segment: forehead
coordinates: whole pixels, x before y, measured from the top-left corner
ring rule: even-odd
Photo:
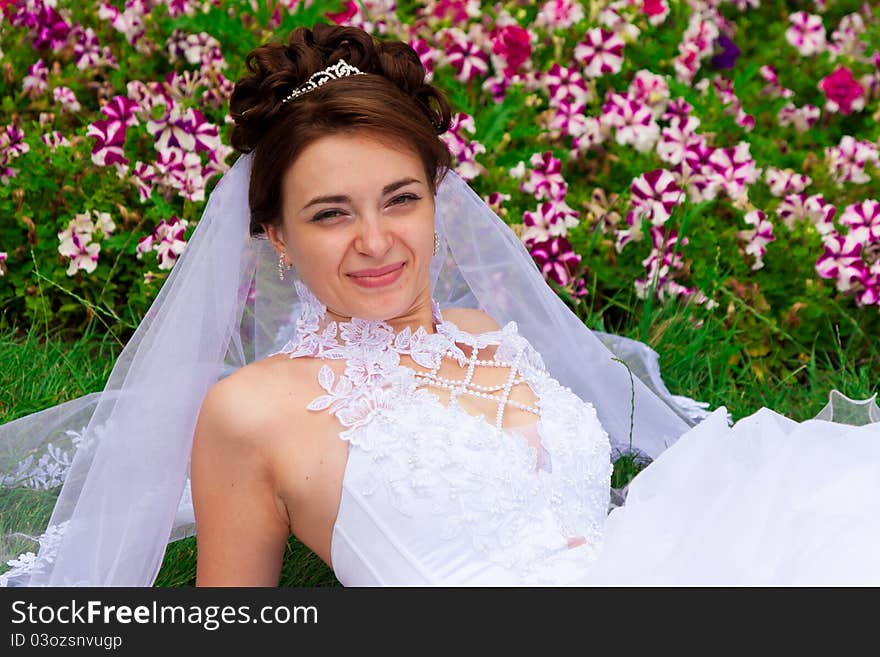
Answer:
[[[320,194],[357,194],[362,191],[371,193],[389,183],[404,177],[412,177],[424,182],[425,175],[422,163],[416,152],[404,145],[384,141],[379,137],[356,134],[329,135],[309,144],[301,153],[285,174],[283,184],[286,193],[299,197],[312,196]]]

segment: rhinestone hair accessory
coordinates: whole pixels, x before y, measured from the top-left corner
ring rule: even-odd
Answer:
[[[324,84],[329,80],[336,79],[353,75],[364,75],[365,73],[361,71],[356,67],[347,63],[344,59],[340,59],[339,61],[332,65],[315,73],[303,84],[295,89],[286,97],[280,102],[283,104],[315,89]]]

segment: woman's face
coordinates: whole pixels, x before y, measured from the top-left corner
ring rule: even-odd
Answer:
[[[267,234],[279,251],[283,249],[303,281],[332,312],[340,316],[384,320],[418,314],[426,308],[430,311],[430,288],[429,269],[434,243],[434,190],[428,183],[421,160],[414,152],[386,145],[367,135],[327,135],[308,145],[282,178],[282,230],[267,225]],[[394,270],[384,276],[370,276],[377,270]]]

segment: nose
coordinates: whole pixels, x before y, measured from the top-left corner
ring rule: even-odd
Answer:
[[[386,220],[377,212],[364,213],[359,217],[357,233],[355,240],[355,247],[360,253],[375,257],[382,257],[393,245],[394,237],[386,224]]]

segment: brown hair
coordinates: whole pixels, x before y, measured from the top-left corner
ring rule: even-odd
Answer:
[[[282,181],[284,174],[303,150],[314,141],[329,134],[365,132],[397,145],[404,145],[417,153],[423,163],[428,182],[437,185],[451,165],[451,155],[447,146],[438,136],[449,129],[451,114],[449,103],[441,91],[424,80],[426,72],[416,52],[406,43],[399,41],[380,41],[356,27],[318,24],[311,29],[300,26],[291,33],[288,44],[270,43],[259,46],[247,55],[245,64],[250,73],[236,83],[230,102],[230,114],[235,122],[231,137],[232,146],[242,154],[254,151],[249,190],[250,236],[264,234],[262,224],[277,225],[281,223]],[[336,79],[286,103],[281,100],[315,73],[340,59],[366,73]]]

